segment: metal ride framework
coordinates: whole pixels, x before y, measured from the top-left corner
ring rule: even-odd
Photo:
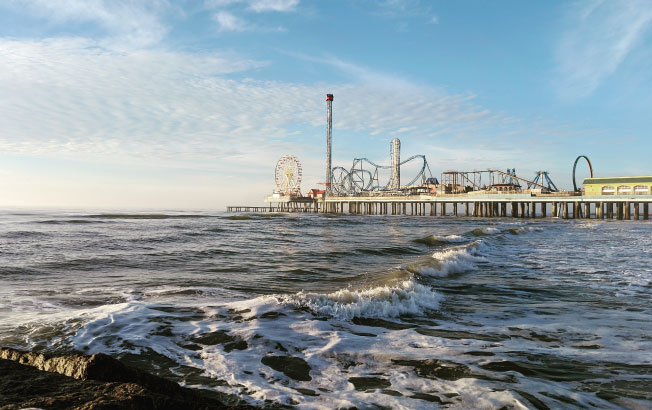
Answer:
[[[533,183],[540,183],[546,185],[548,190],[551,192],[556,192],[559,190],[558,189],[552,180],[550,179],[548,171],[538,171],[537,174],[533,180]],[[534,185],[528,184],[528,189],[531,189]]]
[[[550,179],[547,171],[539,171],[533,181],[516,176],[515,169],[507,169],[507,172],[494,169],[486,170],[462,171],[446,171],[441,174],[441,182],[444,186],[447,193],[461,193],[473,191],[485,190],[489,188],[496,190],[511,191],[517,191],[522,189],[521,182],[527,185],[528,189],[535,187],[542,189],[542,192],[556,192],[557,188]],[[542,180],[541,178],[542,173],[544,175]]]
[[[298,159],[292,155],[284,155],[278,160],[275,170],[275,180],[279,193],[283,195],[294,196],[301,196],[300,185],[302,178],[302,168]]]
[[[352,167],[348,170],[342,167],[333,167],[332,171],[331,188],[333,192],[338,195],[357,195],[363,192],[385,191],[401,191],[401,188],[392,187],[392,178],[386,184],[381,185],[379,179],[379,169],[391,169],[393,165],[380,165],[373,162],[366,158],[354,158]],[[427,179],[426,172],[432,177],[425,155],[415,155],[399,163],[399,167],[412,161],[418,159],[422,160],[421,168],[415,177],[410,180],[404,187],[411,187],[421,178],[421,185],[425,185]]]
[[[578,161],[582,158],[586,159],[587,162],[589,166],[590,174],[590,178],[594,178],[593,172],[592,165],[588,157],[584,155],[579,155],[576,159],[573,166],[573,170],[572,174],[574,190],[575,192],[579,192],[581,190],[577,188],[576,177],[576,169]]]

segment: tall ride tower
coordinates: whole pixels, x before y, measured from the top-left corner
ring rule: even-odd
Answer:
[[[327,149],[326,156],[327,154],[326,173],[326,195],[331,195],[332,193],[331,183],[332,183],[331,141],[332,129],[332,108],[333,94],[327,94],[326,98],[327,104]]]
[[[391,177],[389,186],[391,190],[396,190],[400,189],[400,141],[398,138],[394,138],[391,142]]]

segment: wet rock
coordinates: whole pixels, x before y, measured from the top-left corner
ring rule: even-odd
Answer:
[[[69,409],[71,408],[89,410],[116,409],[226,409],[230,408],[253,409],[249,406],[238,406],[230,407],[202,392],[182,387],[172,381],[126,366],[117,360],[103,354],[87,355],[71,355],[51,357],[40,354],[5,348],[0,348],[0,410],[9,410],[25,408]]]
[[[437,378],[452,381],[457,380],[462,378],[473,377],[470,370],[467,366],[462,364],[434,359],[418,360],[399,360],[395,359],[391,362],[396,365],[413,367],[415,372],[419,377],[432,378]]]
[[[315,390],[304,388],[295,388],[296,392],[297,390],[298,392],[308,396],[311,396],[315,397],[320,395],[314,391]]]
[[[229,353],[233,350],[244,350],[248,348],[247,342],[240,337],[231,335],[223,329],[218,331],[209,333],[194,337],[191,341],[206,345],[223,345],[225,352]]]
[[[391,382],[386,379],[374,377],[352,377],[348,379],[354,386],[356,390],[361,391],[373,390],[378,389],[383,389],[391,386]]]
[[[262,358],[261,362],[267,366],[275,370],[283,373],[290,378],[299,381],[310,381],[313,379],[309,374],[311,368],[306,361],[300,358],[291,356],[278,356],[270,355]]]
[[[416,399],[443,404],[448,404],[442,400],[437,396],[425,393],[416,393],[408,397],[415,399]]]

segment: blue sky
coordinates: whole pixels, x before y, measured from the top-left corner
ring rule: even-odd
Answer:
[[[574,2],[366,0],[348,1],[268,0],[142,0],[0,0],[0,206],[124,208],[221,209],[228,204],[259,204],[274,188],[273,172],[276,161],[284,154],[295,154],[303,163],[305,192],[324,180],[325,132],[325,93],[334,93],[333,164],[349,167],[354,157],[367,157],[379,163],[389,163],[389,141],[396,136],[402,140],[402,155],[425,154],[435,177],[447,169],[515,168],[519,177],[532,178],[537,170],[547,170],[558,186],[572,189],[571,170],[576,155],[589,155],[597,176],[652,174],[652,114],[652,2],[641,0],[591,0]],[[585,166],[579,172],[581,178],[589,173]]]

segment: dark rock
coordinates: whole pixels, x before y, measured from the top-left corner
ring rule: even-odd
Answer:
[[[288,356],[270,356],[262,357],[261,362],[267,366],[275,370],[283,373],[288,377],[298,381],[309,381],[313,379],[309,374],[311,368],[306,361],[298,357]]]
[[[200,391],[182,387],[172,381],[126,366],[119,361],[103,354],[87,355],[71,355],[50,357],[40,354],[5,348],[0,349],[0,410],[10,410],[31,407],[53,409],[81,409],[85,410],[160,409],[254,409],[250,406],[228,406]]]
[[[463,378],[472,377],[470,370],[467,366],[457,363],[435,359],[417,360],[405,360],[395,359],[391,362],[396,365],[413,367],[416,373],[419,377],[436,378],[453,381]]]
[[[364,391],[378,389],[383,389],[391,386],[391,382],[386,379],[374,377],[352,377],[348,379],[354,386],[356,390],[360,391]]]
[[[247,342],[238,336],[233,336],[224,330],[220,330],[215,332],[204,334],[197,336],[192,339],[194,342],[206,345],[222,345],[227,354],[233,350],[244,350],[248,348]]]

